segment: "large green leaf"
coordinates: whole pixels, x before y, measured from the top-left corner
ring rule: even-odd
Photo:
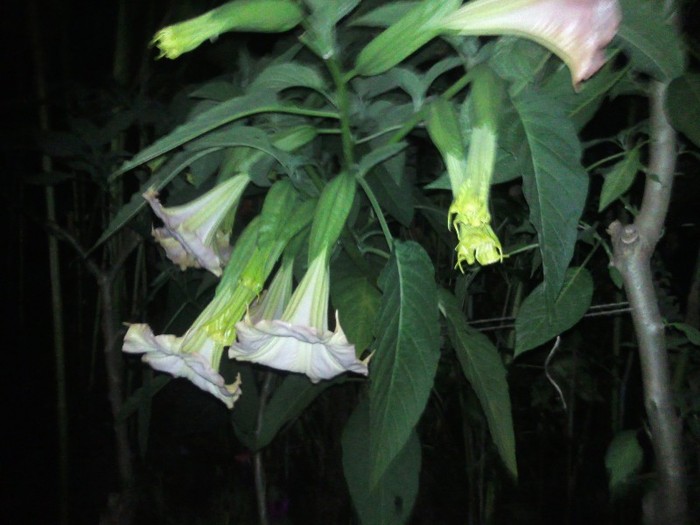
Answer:
[[[527,85],[535,81],[541,73],[548,59],[552,55],[550,51],[539,44],[526,39],[509,36],[503,36],[496,40],[493,46],[493,53],[488,62],[490,67],[501,77],[506,80],[512,85],[511,90],[518,92]]]
[[[683,333],[687,339],[690,343],[696,346],[700,346],[700,330],[693,326],[686,323],[678,322],[673,323],[669,323],[668,326],[676,329]]]
[[[299,39],[316,54],[326,60],[336,54],[335,29],[337,22],[350,13],[359,4],[360,0],[305,0],[306,5],[311,9],[311,13],[306,16],[305,23],[306,32]]]
[[[644,452],[636,436],[637,432],[633,430],[626,430],[616,434],[608,447],[605,457],[605,463],[609,478],[609,489],[613,497],[621,495],[634,479],[639,472],[644,462]]]
[[[605,176],[604,183],[601,192],[598,211],[600,212],[608,206],[627,191],[634,181],[636,174],[641,168],[639,146],[627,151],[625,158],[614,166]]]
[[[152,397],[170,382],[173,378],[166,374],[160,374],[151,378],[142,386],[136,389],[124,402],[121,409],[116,418],[117,422],[124,422],[138,410],[146,406],[150,407]]]
[[[398,20],[369,42],[357,56],[355,64],[355,73],[365,76],[375,75],[387,71],[402,61],[428,42],[439,35],[440,31],[439,22],[443,17],[457,9],[461,5],[461,0],[443,0],[438,2],[431,0],[427,0],[417,4]]]
[[[359,355],[368,347],[373,338],[373,326],[382,296],[379,291],[367,276],[366,272],[363,272],[347,258],[342,258],[333,263],[331,274],[331,284],[330,289],[333,305],[338,311],[340,322],[347,337],[355,346],[356,351]]]
[[[468,326],[466,319],[455,298],[452,294],[443,289],[439,291],[440,309],[448,322],[450,338],[465,376],[479,399],[487,421],[492,438],[505,466],[517,478],[517,467],[512,412],[508,384],[506,378],[506,370],[498,351],[487,337]]]
[[[274,95],[268,91],[239,97],[217,104],[211,108],[200,113],[184,123],[178,126],[167,135],[157,140],[151,145],[141,151],[130,160],[123,164],[121,168],[115,172],[114,176],[122,174],[138,166],[170,151],[175,148],[225,124],[253,114],[257,113],[275,103]]]
[[[199,150],[209,148],[236,148],[240,147],[251,148],[268,155],[278,161],[288,174],[292,172],[294,163],[292,155],[274,145],[266,132],[259,128],[234,124],[229,124],[188,142],[184,149],[191,150]],[[241,162],[241,167],[248,167],[249,163]]]
[[[580,162],[581,146],[573,125],[556,101],[544,96],[531,89],[525,89],[512,100],[524,129],[531,156],[523,174],[523,192],[530,208],[530,219],[538,234],[544,274],[545,299],[550,306],[554,303],[564,280],[564,274],[572,256],[577,236],[577,224],[583,210],[588,189],[588,177]]]
[[[270,90],[277,92],[290,88],[297,87],[302,87],[311,89],[323,93],[325,86],[325,80],[315,67],[295,62],[288,62],[286,63],[274,63],[263,70],[251,84],[247,91],[252,94],[257,90]]]
[[[376,484],[405,444],[423,411],[432,387],[439,357],[439,339],[437,294],[432,263],[422,247],[414,242],[397,242],[391,257],[379,278],[379,285],[383,292],[382,301],[376,325],[377,347],[371,362],[370,407],[370,435],[371,485]]]
[[[604,100],[607,94],[627,73],[627,69],[615,70],[614,62],[610,61],[592,77],[586,81],[584,81],[576,92],[571,84],[571,74],[568,68],[563,66],[555,73],[550,76],[543,87],[543,94],[556,99],[574,123],[576,129],[580,130],[589,122]]]
[[[137,192],[133,194],[129,202],[121,207],[112,219],[96,243],[93,249],[101,244],[122,228],[137,215],[141,210],[147,206],[147,202],[142,196],[148,189],[153,188],[157,191],[163,188],[174,178],[194,162],[199,159],[217,150],[219,148],[210,148],[205,150],[180,152],[174,155],[151,176],[140,188]]]
[[[297,113],[302,111],[298,108],[283,105],[276,101],[275,95],[270,91],[259,90],[254,93],[235,98],[218,104],[198,114],[186,122],[178,126],[168,134],[140,152],[113,174],[115,177],[124,173],[137,166],[155,158],[226,124],[255,114],[272,112],[291,113]],[[320,111],[304,110],[309,114],[317,114],[325,117],[326,112]]]
[[[564,285],[554,304],[553,310],[549,311],[544,288],[542,284],[535,288],[531,294],[523,301],[515,323],[516,336],[515,357],[544,343],[570,328],[578,322],[590,307],[593,291],[593,281],[589,272],[584,267],[573,267],[566,272]]]
[[[384,165],[379,165],[366,176],[367,182],[382,208],[386,211],[404,226],[409,226],[413,218],[414,212],[414,200],[413,189],[407,176],[396,180]]]
[[[310,405],[316,398],[320,394],[331,386],[343,382],[345,378],[340,377],[330,381],[323,381],[316,384],[312,383],[306,376],[298,374],[289,374],[274,391],[270,401],[265,409],[261,429],[256,441],[257,448],[263,448],[271,442],[283,426],[300,415],[306,407]]]
[[[396,1],[381,6],[360,16],[351,21],[350,26],[386,27],[400,20],[404,15],[419,3],[416,1]]]
[[[659,80],[670,80],[682,75],[684,67],[684,57],[682,40],[670,21],[664,14],[664,2],[645,0],[620,0],[623,13],[622,21],[618,30],[617,39],[623,49],[628,52],[634,68],[650,75]]]
[[[497,184],[505,182],[521,177],[524,171],[531,170],[530,155],[524,130],[517,112],[511,100],[507,97],[500,110],[496,164],[493,175],[492,184]],[[466,119],[467,111],[462,112],[463,125],[469,125]]]
[[[377,484],[372,489],[370,483],[371,465],[367,451],[367,437],[370,431],[369,403],[363,400],[356,408],[347,423],[342,436],[343,460],[343,469],[352,499],[362,525],[400,525],[407,522],[410,516],[418,490],[421,461],[421,448],[416,432],[412,430],[406,443],[397,455]]]
[[[670,119],[675,129],[685,134],[696,146],[700,147],[700,74],[691,74],[689,73],[673,80],[668,88],[666,96],[666,103]]]
[[[407,142],[400,142],[398,143],[388,144],[372,149],[359,160],[357,167],[357,176],[362,177],[373,168],[400,153],[407,146]]]

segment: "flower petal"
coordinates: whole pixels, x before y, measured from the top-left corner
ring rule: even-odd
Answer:
[[[237,204],[246,186],[250,179],[245,173],[231,178],[218,185],[198,198],[184,205],[167,208],[162,206],[154,189],[150,189],[142,195],[149,203],[154,212],[164,222],[164,228],[153,229],[153,236],[164,248],[168,257],[182,269],[189,267],[202,267],[219,276],[231,253],[229,242],[229,234],[219,229],[226,217]]]
[[[621,11],[618,0],[477,0],[466,4],[460,9],[444,19],[443,27],[463,34],[484,35],[510,34],[531,39],[546,47],[559,56],[570,68],[574,86],[593,75],[605,62],[604,49],[615,36],[621,20]]]
[[[225,403],[228,408],[232,408],[235,402],[241,394],[240,377],[232,384],[226,386],[224,378],[212,367],[212,359],[216,349],[216,343],[210,339],[196,352],[182,352],[182,347],[185,337],[178,337],[168,334],[155,336],[148,324],[131,324],[125,337],[122,351],[129,353],[144,353],[142,360],[150,365],[153,369],[171,374],[176,377],[182,377],[186,378],[199,388],[210,393]]]
[[[233,345],[229,351],[229,357],[246,361],[253,361],[277,369],[306,374],[314,383],[324,379],[330,379],[342,373],[350,371],[364,375],[368,373],[367,363],[357,359],[354,346],[347,339],[341,327],[336,315],[336,332],[320,332],[312,327],[292,324],[279,320],[262,320],[254,324],[248,315],[245,320],[237,325],[238,342]]]

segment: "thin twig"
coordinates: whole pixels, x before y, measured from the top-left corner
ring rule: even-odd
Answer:
[[[561,338],[560,336],[557,336],[556,340],[554,345],[550,351],[545,361],[544,368],[546,376],[549,382],[550,382],[557,392],[561,401],[563,409],[566,413],[567,409],[567,404],[562,390],[558,384],[554,379],[550,373],[549,365],[553,357],[560,346]]]

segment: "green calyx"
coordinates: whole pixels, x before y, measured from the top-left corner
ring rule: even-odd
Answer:
[[[172,60],[196,48],[206,40],[216,38],[219,34],[230,31],[263,32],[283,32],[291,29],[300,23],[303,17],[303,10],[292,0],[234,0],[196,17],[164,28],[157,32],[152,41],[160,50],[159,58],[164,56]]]

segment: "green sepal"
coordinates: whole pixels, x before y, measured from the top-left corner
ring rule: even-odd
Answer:
[[[308,260],[310,264],[323,250],[328,253],[328,249],[337,241],[348,217],[354,200],[356,189],[355,177],[345,172],[336,177],[326,185],[320,197],[315,213],[310,235]]]
[[[222,33],[231,31],[254,32],[282,32],[290,30],[301,22],[303,15],[301,8],[292,0],[235,0],[196,17],[164,28],[157,32],[152,41],[160,50],[159,58],[164,56],[173,59],[196,48],[206,40],[212,40]]]
[[[446,165],[451,182],[466,169],[466,160],[463,139],[457,115],[452,104],[443,98],[439,97],[430,105],[428,119],[426,123],[428,133],[432,141],[440,152]]]
[[[355,66],[355,73],[365,76],[370,76],[382,73],[392,68],[442,32],[440,21],[448,14],[458,9],[461,4],[461,0],[425,0],[408,12],[400,19],[372,40],[358,55]]]

